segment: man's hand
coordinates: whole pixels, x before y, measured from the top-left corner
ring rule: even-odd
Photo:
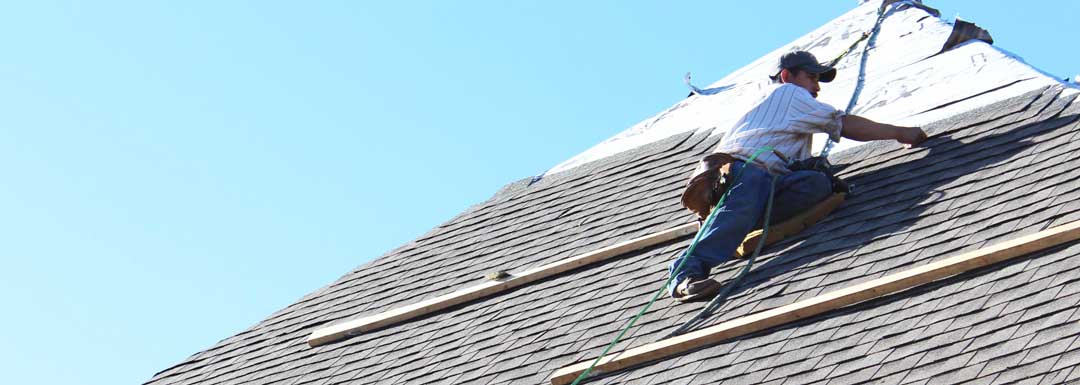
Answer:
[[[907,148],[910,148],[915,146],[927,139],[927,135],[920,127],[911,127],[895,126],[897,135],[895,139]]]

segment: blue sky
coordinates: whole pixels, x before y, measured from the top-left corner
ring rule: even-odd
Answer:
[[[0,318],[0,358],[7,384],[134,384],[243,329],[359,265],[402,244],[488,197],[504,184],[539,173],[683,98],[682,74],[693,70],[697,83],[706,84],[846,12],[856,2],[470,2],[96,2],[9,2],[0,16],[0,34],[5,53],[0,61],[0,188],[0,297],[7,309]],[[949,19],[958,15],[990,30],[999,46],[1022,56],[1031,64],[1061,78],[1080,74],[1080,51],[1063,31],[1075,29],[1077,2],[931,1]]]

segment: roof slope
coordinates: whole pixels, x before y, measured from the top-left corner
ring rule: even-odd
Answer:
[[[322,383],[542,383],[557,368],[594,356],[663,280],[665,262],[688,241],[680,240],[432,315],[324,347],[308,348],[305,336],[322,324],[385,311],[394,306],[470,286],[489,270],[514,271],[684,223],[688,218],[675,199],[691,162],[714,144],[703,135],[684,135],[643,148],[638,154],[593,164],[530,187],[514,186],[406,246],[356,270],[253,327],[156,375],[151,384]],[[837,155],[858,193],[833,215],[806,233],[776,245],[742,285],[715,322],[790,303],[822,292],[979,247],[985,244],[1080,218],[1080,161],[1069,155],[1078,148],[1080,104],[1057,88],[1015,98],[940,124],[925,148],[906,152],[891,144],[866,146]],[[829,379],[938,376],[937,378],[1013,375],[1003,369],[1032,362],[1028,375],[1055,374],[1080,359],[1079,326],[1080,278],[1080,246],[1059,249],[834,312],[610,377],[606,382],[696,382],[729,378],[736,384],[776,379]],[[696,309],[665,303],[650,312],[627,346],[651,342]]]
[[[535,181],[515,183],[416,240],[358,268],[250,328],[155,375],[150,384],[546,383],[554,370],[595,356],[660,285],[666,275],[666,263],[690,241],[681,239],[393,326],[313,349],[304,343],[309,333],[322,326],[376,313],[474,285],[490,270],[519,271],[690,222],[677,197],[695,160],[710,151],[719,137],[687,130]],[[1050,85],[926,125],[932,136],[921,148],[906,151],[891,143],[867,144],[832,156],[857,193],[830,217],[801,234],[770,248],[712,323],[771,308],[1080,218],[1080,160],[1071,155],[1080,147],[1080,102],[1074,89]],[[1080,245],[1067,245],[685,354],[597,379],[591,383],[853,383],[877,379],[889,383],[922,382],[1001,382],[1022,377],[1033,384],[1080,378],[1080,323]],[[665,301],[653,307],[621,348],[653,342],[698,309]],[[718,277],[729,276],[739,264],[719,268]],[[986,49],[982,42],[964,48]]]

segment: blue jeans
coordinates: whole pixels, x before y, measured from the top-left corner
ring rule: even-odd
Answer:
[[[703,279],[708,277],[711,269],[729,260],[749,232],[762,225],[773,177],[758,166],[748,165],[743,169],[744,162],[738,161],[731,166],[732,175],[738,175],[743,170],[718,213],[699,241],[692,255],[676,258],[669,267],[669,273],[675,276],[667,289],[673,294],[676,285],[686,278]],[[776,224],[807,210],[830,196],[832,192],[831,180],[822,172],[803,170],[780,176],[776,183],[771,223]],[[683,257],[687,259],[679,272],[674,271]]]

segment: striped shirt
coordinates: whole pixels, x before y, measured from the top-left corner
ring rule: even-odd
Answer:
[[[764,86],[760,98],[746,114],[724,134],[723,138],[714,152],[726,153],[745,161],[756,151],[763,146],[771,146],[792,161],[809,158],[811,154],[812,133],[826,133],[835,141],[839,141],[842,127],[841,118],[846,114],[842,111],[816,100],[806,89],[793,84],[769,84]],[[785,174],[790,172],[783,160],[771,152],[763,152],[753,162],[773,174]]]

